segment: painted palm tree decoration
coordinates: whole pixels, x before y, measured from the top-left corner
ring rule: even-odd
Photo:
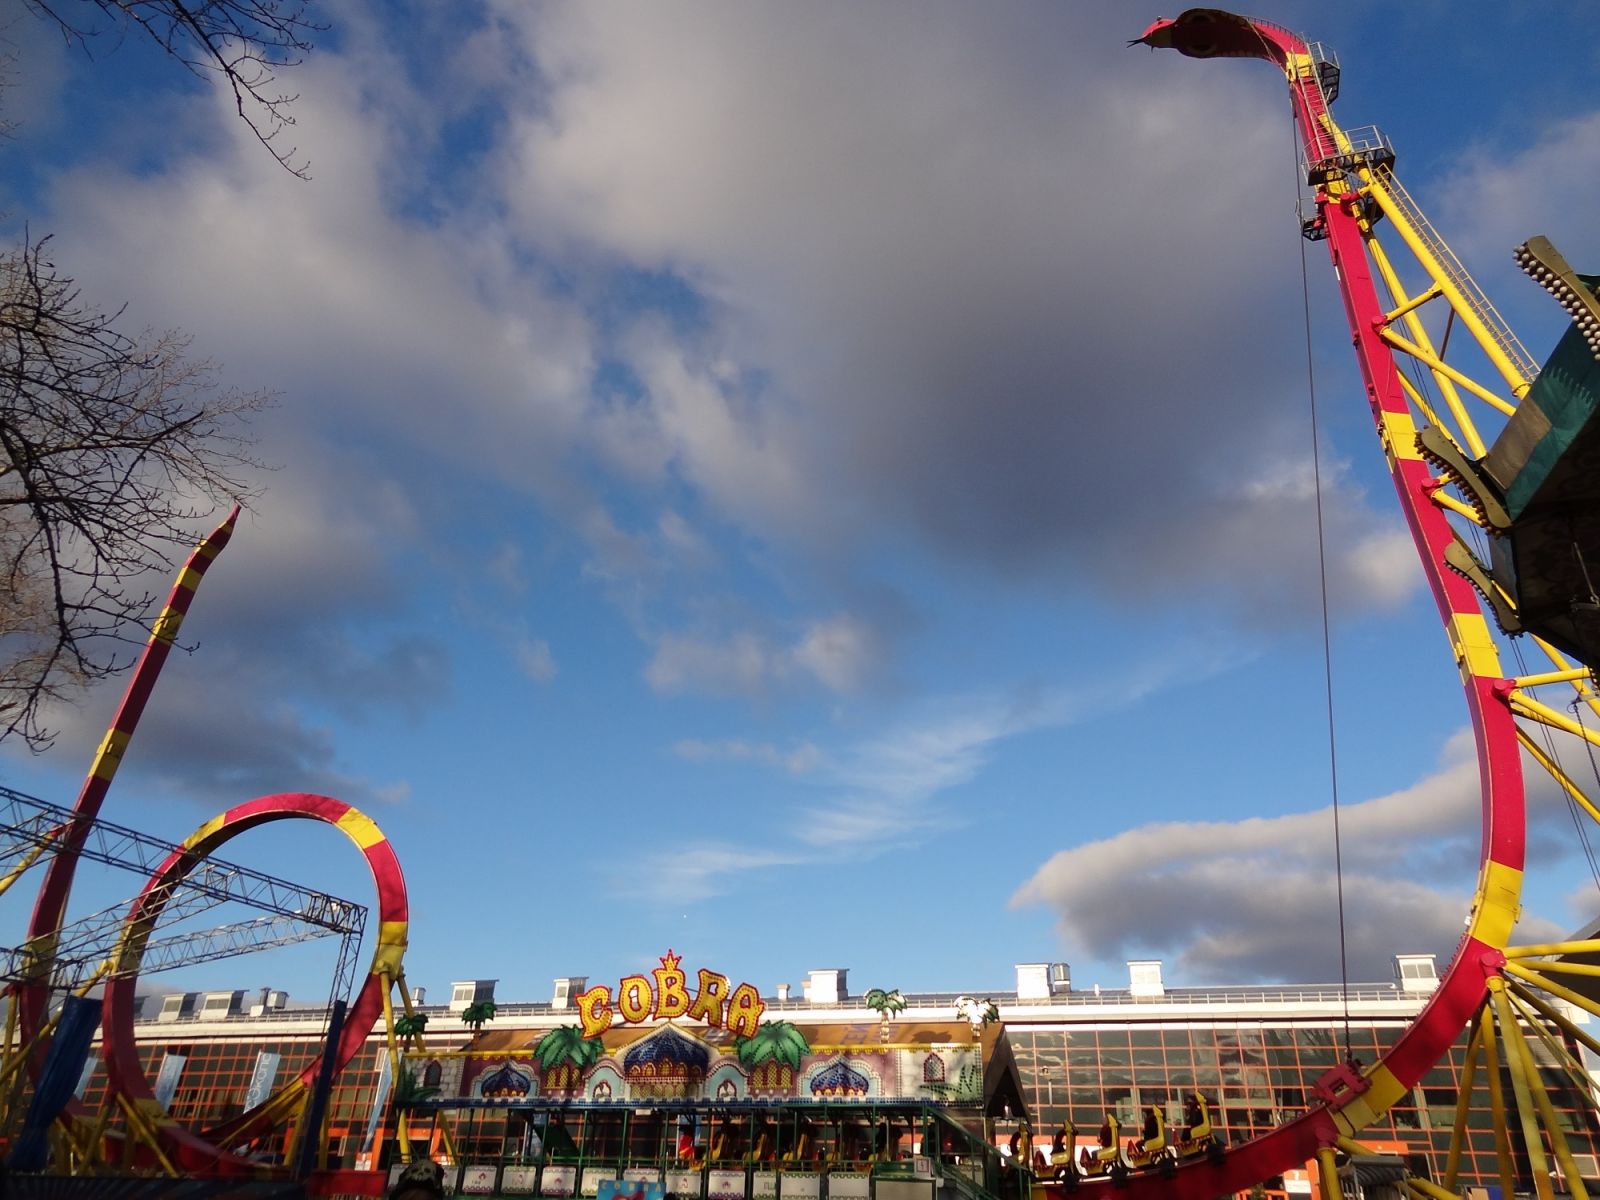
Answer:
[[[866,1007],[879,1013],[881,1019],[880,1030],[880,1041],[886,1043],[889,1039],[889,1031],[893,1016],[904,1011],[908,1005],[898,989],[886,991],[875,987],[866,993],[864,1000]]]
[[[442,1090],[437,1086],[423,1084],[415,1070],[409,1067],[402,1069],[394,1089],[394,1103],[401,1109],[436,1098]]]
[[[544,1072],[544,1087],[548,1090],[574,1090],[581,1078],[603,1055],[604,1048],[599,1038],[586,1038],[578,1024],[555,1027],[534,1046],[533,1056]]]
[[[969,1101],[982,1098],[982,1071],[976,1064],[966,1063],[960,1070],[954,1083],[948,1082],[923,1082],[922,1089],[945,1102]]]
[[[792,1086],[795,1072],[799,1070],[804,1056],[811,1052],[811,1048],[799,1029],[787,1021],[775,1021],[762,1024],[752,1036],[739,1038],[734,1046],[738,1062],[748,1070],[752,1089],[761,1090],[787,1089]]]
[[[496,1014],[496,1004],[491,999],[470,1004],[460,1014],[461,1020],[470,1027],[474,1036],[481,1032],[482,1026],[486,1023],[493,1020]]]
[[[394,1030],[396,1037],[404,1039],[421,1039],[424,1035],[429,1019],[428,1014],[413,1012],[398,1016],[394,1021]]]
[[[975,1031],[1001,1019],[996,1001],[988,998],[980,1001],[970,996],[961,996],[956,1002],[957,1015],[970,1023]]]

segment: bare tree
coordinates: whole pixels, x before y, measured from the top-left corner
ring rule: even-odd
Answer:
[[[285,168],[305,179],[306,163],[295,161],[296,149],[277,141],[285,128],[295,124],[290,108],[297,96],[279,91],[277,72],[299,64],[312,48],[312,37],[325,29],[308,15],[313,0],[24,0],[31,10],[56,24],[68,41],[88,47],[93,39],[111,29],[122,35],[132,29],[143,33],[196,76],[207,79],[219,76],[232,91],[239,116]]]
[[[148,630],[143,624],[175,550],[193,542],[199,520],[244,493],[244,473],[253,466],[242,418],[268,404],[270,396],[221,388],[211,363],[187,359],[188,338],[178,333],[132,338],[114,328],[122,313],[98,311],[84,302],[74,282],[44,258],[48,238],[0,252],[0,739],[19,735],[35,750],[48,747],[53,734],[41,723],[47,703],[69,688],[102,678],[126,666]]]

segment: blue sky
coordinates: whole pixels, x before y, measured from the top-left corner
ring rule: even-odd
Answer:
[[[65,48],[26,10],[3,30],[14,49],[0,205],[9,235],[54,233],[54,260],[134,329],[182,327],[235,385],[278,393],[254,427],[270,471],[184,628],[197,650],[172,660],[103,815],[176,839],[225,807],[270,791],[322,791],[366,808],[396,843],[412,893],[412,983],[496,976],[502,999],[546,999],[556,975],[612,981],[667,951],[768,988],[818,967],[849,967],[852,988],[1004,990],[1018,961],[1070,961],[1078,983],[1124,984],[1124,958],[1163,957],[1172,983],[1337,978],[1329,779],[1292,129],[1281,79],[1265,66],[1124,49],[1158,13],[1121,3],[566,6],[506,3],[329,6],[321,45],[288,79],[309,183],[278,168],[216,94],[129,37]],[[1394,951],[1450,951],[1473,879],[1478,811],[1463,703],[1369,429],[1326,256],[1306,245],[1331,586],[1335,705],[1353,973],[1385,978]],[[1600,13],[1574,3],[1264,4],[1259,14],[1330,44],[1343,58],[1342,122],[1381,125],[1399,149],[1398,174],[1541,360],[1560,315],[1510,264],[1510,247],[1543,231],[1583,270],[1600,265],[1600,114],[1586,85],[1600,65]],[[1575,928],[1598,907],[1565,810],[1543,797],[1529,910],[1534,930]],[[113,685],[60,712],[51,753],[0,755],[4,783],[67,804],[117,695]],[[229,855],[357,900],[369,896],[357,857],[328,831],[294,829],[235,843]],[[282,986],[315,998],[329,967],[320,950],[193,972],[189,986]]]

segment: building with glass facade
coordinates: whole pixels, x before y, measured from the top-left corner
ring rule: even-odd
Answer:
[[[1063,964],[1020,964],[1013,990],[986,995],[910,994],[887,1006],[850,993],[844,971],[812,971],[800,995],[761,997],[766,1030],[790,1030],[804,1051],[762,1057],[736,1031],[676,1013],[627,1021],[593,998],[607,991],[607,1004],[625,1011],[629,979],[613,999],[607,989],[588,989],[584,979],[559,979],[549,1002],[499,1004],[492,1021],[475,1034],[458,1019],[472,1005],[493,998],[493,981],[457,983],[450,1004],[417,1007],[429,1017],[425,1049],[408,1051],[399,1085],[391,1078],[381,1029],[335,1083],[327,1125],[329,1164],[384,1167],[395,1155],[397,1089],[411,1104],[410,1135],[416,1151],[513,1177],[539,1195],[593,1193],[596,1179],[624,1171],[669,1173],[687,1159],[797,1177],[784,1195],[805,1194],[798,1177],[944,1151],[957,1125],[988,1146],[1008,1148],[1022,1127],[1045,1155],[1053,1135],[1066,1128],[1077,1146],[1091,1145],[1109,1111],[1130,1136],[1152,1104],[1181,1124],[1184,1099],[1198,1092],[1209,1104],[1214,1126],[1231,1144],[1261,1135],[1304,1109],[1319,1077],[1351,1058],[1369,1065],[1394,1041],[1424,1005],[1436,982],[1431,955],[1396,958],[1395,980],[1349,986],[1166,987],[1160,962],[1131,962],[1127,988],[1075,990]],[[149,1079],[179,1122],[207,1129],[230,1119],[315,1061],[323,1038],[323,1014],[283,1007],[277,994],[245,1006],[239,992],[147,1001],[135,1028]],[[1440,1176],[1456,1119],[1466,1036],[1407,1098],[1361,1136],[1368,1145],[1405,1157],[1416,1174]],[[1593,1083],[1539,1064],[1581,1172],[1595,1175],[1600,1139],[1589,1094]],[[1468,1098],[1462,1186],[1487,1186],[1495,1181],[1495,1137],[1486,1093]],[[589,1062],[539,1049],[551,1032],[612,1023]],[[91,1103],[103,1088],[103,1071],[91,1068],[81,1093]],[[1283,1192],[1310,1191],[1309,1178],[1289,1172]]]

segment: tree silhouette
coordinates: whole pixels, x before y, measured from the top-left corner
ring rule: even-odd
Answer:
[[[248,456],[242,418],[268,404],[269,396],[218,387],[212,364],[187,358],[188,338],[176,333],[133,338],[115,328],[119,313],[99,311],[84,301],[75,282],[46,259],[47,238],[0,252],[0,639],[0,738],[17,734],[35,751],[47,748],[53,735],[42,721],[48,703],[128,666],[149,632],[144,623],[154,597],[144,589],[149,578],[165,574],[172,556],[195,541],[197,521],[246,494],[243,472],[258,465]]]

